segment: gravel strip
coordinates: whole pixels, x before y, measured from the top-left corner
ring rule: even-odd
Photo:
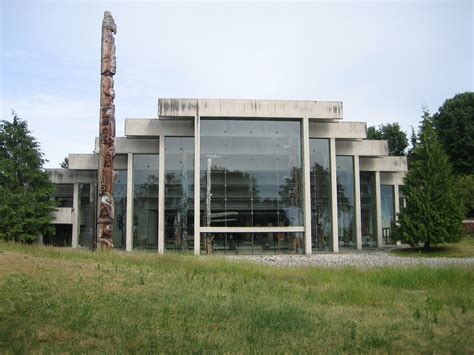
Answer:
[[[227,255],[222,257],[227,260],[241,262],[253,262],[280,267],[295,267],[312,266],[329,268],[346,267],[366,268],[377,267],[401,267],[423,265],[431,267],[435,267],[451,265],[462,266],[474,266],[474,258],[450,258],[436,257],[432,258],[416,257],[402,257],[390,255],[387,251],[359,251],[357,252],[323,253],[314,254],[309,256],[299,255],[251,255],[245,256],[239,255]]]

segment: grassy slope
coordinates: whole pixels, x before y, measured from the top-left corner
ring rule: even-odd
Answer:
[[[472,268],[426,268],[357,270],[353,269],[333,270],[309,268],[293,269],[280,269],[252,264],[232,263],[212,258],[185,256],[169,256],[159,257],[155,255],[75,252],[50,248],[28,247],[0,243],[0,350],[15,352],[41,351],[48,352],[118,351],[127,352],[294,352],[352,352],[356,351],[397,352],[474,352],[474,276]]]
[[[416,248],[410,248],[394,250],[392,252],[393,254],[398,256],[419,257],[474,257],[474,236],[465,236],[459,243],[451,244],[444,244],[431,247],[429,251],[425,251],[422,247]]]

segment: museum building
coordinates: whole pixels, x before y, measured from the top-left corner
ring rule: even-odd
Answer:
[[[380,247],[392,243],[390,232],[400,207],[405,203],[400,188],[407,170],[406,157],[389,156],[387,142],[382,140],[367,140],[366,122],[343,122],[342,102],[328,101],[194,99],[158,99],[158,117],[125,119],[125,137],[115,137],[112,237],[114,248],[126,250],[154,250],[160,253],[177,252],[200,254],[309,254],[320,251],[334,251]],[[47,169],[56,187],[55,198],[60,206],[55,213],[56,237],[44,238],[43,243],[88,248],[94,247],[97,233],[97,200],[99,156],[99,141],[97,137],[93,154],[69,154],[69,169]]]

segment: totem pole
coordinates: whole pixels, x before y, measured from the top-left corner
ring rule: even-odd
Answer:
[[[115,155],[114,136],[115,138],[115,107],[114,102],[115,94],[113,77],[116,71],[115,42],[116,26],[113,18],[110,12],[105,11],[102,26],[101,69],[100,119],[99,128],[100,145],[99,152],[98,183],[99,181],[98,198],[98,234],[97,243],[109,249],[113,247],[112,238],[112,225],[114,214],[113,186],[115,175],[113,163]]]

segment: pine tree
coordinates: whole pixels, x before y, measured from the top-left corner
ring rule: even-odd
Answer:
[[[437,138],[429,112],[424,110],[423,119],[413,152],[409,170],[406,176],[403,190],[406,197],[406,207],[402,209],[398,216],[399,225],[395,227],[394,235],[395,239],[401,240],[413,246],[423,243],[426,250],[433,244],[458,242],[462,235],[462,224],[463,216],[462,201],[458,198],[457,189],[457,180],[454,175],[446,154]]]
[[[13,119],[12,123],[6,120],[0,120],[0,239],[27,242],[31,242],[37,239],[39,235],[53,233],[52,218],[55,202],[50,199],[53,191],[53,186],[43,168],[44,160],[37,141],[30,133],[27,126],[27,122],[18,117],[16,113],[12,111]]]

